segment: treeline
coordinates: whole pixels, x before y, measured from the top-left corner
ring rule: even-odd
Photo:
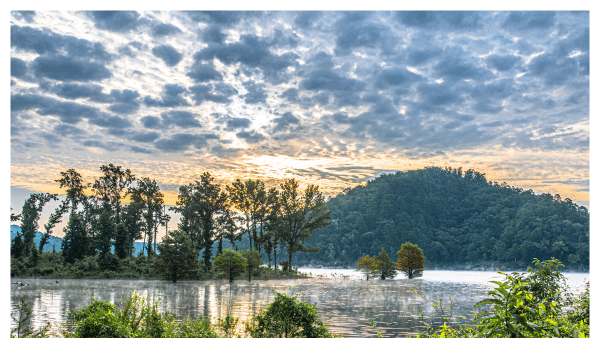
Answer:
[[[358,259],[366,255],[375,255],[383,248],[392,253],[399,243],[412,242],[424,250],[427,267],[488,263],[493,263],[514,268],[523,268],[535,258],[543,260],[555,257],[564,262],[571,269],[589,269],[589,214],[586,208],[574,204],[571,200],[548,194],[535,195],[532,191],[487,181],[484,174],[471,170],[463,172],[461,168],[448,168],[430,167],[424,169],[383,175],[361,186],[355,187],[329,200],[327,204],[332,214],[332,225],[316,232],[308,243],[323,249],[317,253],[298,255],[299,263],[355,265]]]
[[[146,257],[148,266],[157,254],[157,228],[166,225],[170,218],[166,211],[162,192],[156,181],[147,177],[137,178],[128,170],[109,163],[100,167],[102,175],[93,182],[85,183],[79,173],[73,169],[60,173],[61,178],[56,180],[66,191],[66,196],[43,227],[42,238],[36,247],[34,240],[35,235],[40,229],[40,214],[44,206],[52,200],[59,201],[58,194],[34,193],[25,201],[21,215],[11,214],[11,222],[21,222],[21,231],[11,242],[12,272],[14,276],[24,273],[17,268],[36,267],[43,248],[55,227],[63,217],[68,217],[60,255],[63,263],[72,264],[93,258],[101,270],[118,270],[123,260],[139,268],[140,256]],[[294,253],[319,250],[304,245],[314,231],[330,224],[330,216],[324,198],[317,185],[309,185],[301,192],[298,181],[291,179],[286,180],[277,188],[266,189],[264,181],[235,179],[230,185],[221,186],[207,171],[196,181],[180,187],[176,206],[168,208],[181,215],[177,228],[189,238],[195,250],[201,254],[204,273],[211,271],[215,245],[218,253],[222,253],[223,241],[227,240],[235,249],[242,238],[248,239],[248,248],[267,254],[269,267],[272,260],[276,268],[278,251],[284,248],[288,258],[286,262],[292,262]],[[134,241],[143,240],[144,245],[142,253],[134,253]],[[122,203],[126,197],[130,203]],[[291,269],[291,263],[287,263],[286,267]]]

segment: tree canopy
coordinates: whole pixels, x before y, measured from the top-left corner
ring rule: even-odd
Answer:
[[[423,271],[425,269],[424,260],[425,262],[425,257],[423,253],[423,250],[416,245],[407,242],[401,245],[401,249],[397,252],[398,256],[397,261],[397,269],[405,274],[407,278],[412,279],[418,277],[422,277]]]

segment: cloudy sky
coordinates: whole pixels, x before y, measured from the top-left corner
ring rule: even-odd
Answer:
[[[91,12],[65,11],[11,12],[10,25],[10,180],[14,195],[24,191],[61,192],[56,181],[60,172],[73,167],[90,183],[99,175],[99,165],[111,163],[130,169],[138,177],[151,177],[159,183],[169,205],[175,202],[178,186],[190,183],[207,170],[224,184],[235,178],[260,178],[272,185],[290,176],[319,186],[330,195],[384,173],[436,165],[469,168],[485,173],[489,180],[567,197],[589,207],[589,12],[225,12],[177,12],[173,11]]]

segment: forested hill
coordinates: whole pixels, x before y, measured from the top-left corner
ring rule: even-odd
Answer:
[[[464,172],[459,169],[431,167],[425,169],[384,175],[332,198],[328,203],[333,221],[331,225],[314,233],[308,245],[322,248],[319,253],[305,253],[298,257],[303,263],[338,264],[353,265],[363,255],[377,255],[383,247],[394,260],[401,244],[407,241],[416,244],[424,250],[426,264],[475,264],[483,262],[495,262],[515,267],[527,267],[535,257],[541,260],[556,257],[569,267],[587,269],[589,265],[589,215],[586,208],[576,205],[570,200],[547,194],[536,195],[532,192],[502,184],[488,182],[483,174],[471,170]]]

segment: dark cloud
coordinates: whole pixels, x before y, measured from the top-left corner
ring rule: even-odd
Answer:
[[[192,98],[196,103],[197,106],[204,102],[209,101],[220,103],[226,103],[230,102],[229,97],[237,93],[237,90],[231,86],[226,84],[222,84],[218,85],[198,85],[190,87],[189,90],[192,94]]]
[[[436,83],[432,84],[421,84],[417,86],[417,90],[419,97],[419,101],[427,106],[436,106],[447,105],[455,103],[460,103],[464,100],[462,91],[454,86],[446,82],[439,84]]]
[[[196,22],[202,22],[214,25],[225,27],[230,27],[247,19],[261,17],[263,13],[256,11],[189,11],[183,13],[186,13],[190,19]]]
[[[67,101],[59,101],[51,98],[38,95],[26,94],[15,94],[11,96],[11,111],[16,112],[30,110],[36,110],[36,113],[42,116],[54,116],[60,119],[60,121],[64,123],[75,124],[79,122],[84,118],[93,119],[98,119],[100,115],[100,111],[96,108],[81,104]]]
[[[197,82],[205,82],[213,80],[218,81],[223,79],[221,73],[216,70],[212,65],[207,63],[195,62],[190,69],[190,70],[186,75]]]
[[[520,31],[532,29],[547,29],[555,25],[556,12],[547,11],[529,11],[527,12],[511,12],[503,24],[503,28],[516,31]]]
[[[441,29],[448,30],[470,30],[477,29],[482,27],[482,20],[480,14],[476,12],[450,11],[403,11],[395,13],[396,18],[403,24],[410,27],[415,27],[425,29],[433,29],[437,30]]]
[[[23,27],[15,25],[11,25],[11,46],[25,51],[32,52],[42,55],[58,54],[73,57],[83,58],[87,61],[92,60],[103,62],[107,62],[113,59],[113,55],[107,52],[101,43],[76,38],[72,36],[62,35],[45,30],[44,31],[26,26]]]
[[[236,136],[241,139],[248,143],[257,143],[266,139],[267,138],[263,135],[255,131],[249,131],[251,132],[246,131],[242,131],[237,133],[236,132]]]
[[[161,120],[159,117],[153,116],[148,116],[141,117],[140,121],[145,128],[152,129],[159,129],[161,125]]]
[[[58,134],[62,136],[77,135],[83,135],[85,134],[84,130],[81,129],[69,124],[65,124],[61,123],[62,124],[57,124],[53,129],[56,134]]]
[[[163,96],[159,99],[155,99],[148,96],[144,97],[143,103],[150,107],[171,107],[186,106],[190,106],[189,102],[182,96],[187,90],[177,84],[166,84],[163,89]]]
[[[304,28],[309,28],[314,25],[315,22],[322,16],[322,12],[314,11],[301,11],[303,12],[298,12],[298,13],[294,19],[294,23],[297,27]]]
[[[220,44],[224,42],[226,38],[226,34],[224,34],[218,26],[208,26],[207,28],[202,31],[201,35],[204,42],[211,43],[215,43]]]
[[[360,93],[366,89],[366,83],[363,81],[351,78],[341,76],[336,72],[332,70],[316,70],[308,73],[304,79],[299,83],[299,88],[304,90],[318,92],[318,91],[329,92],[334,96],[334,104],[340,107],[360,104]]]
[[[113,102],[108,109],[113,112],[120,114],[131,114],[138,111],[141,104],[138,102],[138,98],[140,98],[140,94],[136,91],[128,90],[126,89],[121,91],[119,90],[111,90],[110,96],[110,102]]]
[[[176,26],[175,26],[171,24],[160,23],[155,25],[152,28],[152,33],[154,37],[158,37],[171,36],[176,35],[182,33],[182,30]]]
[[[34,60],[31,67],[35,76],[62,81],[100,81],[112,77],[112,73],[103,65],[97,62],[80,60],[57,55],[58,56],[40,56]]]
[[[391,87],[400,86],[409,86],[415,83],[423,80],[423,77],[417,74],[411,72],[404,68],[391,67],[387,68],[381,69],[375,78],[375,87],[379,89],[383,89]]]
[[[572,58],[559,58],[554,55],[542,54],[532,59],[528,65],[530,75],[543,79],[546,86],[553,86],[562,85],[571,79],[573,79],[579,76],[579,69],[577,61]]]
[[[187,111],[182,111],[172,110],[172,111],[161,113],[162,121],[162,126],[167,127],[173,125],[177,126],[181,128],[186,128],[201,127],[201,125],[192,113]]]
[[[146,148],[141,147],[137,146],[132,146],[131,145],[130,150],[137,153],[152,154],[152,151]]]
[[[162,45],[152,49],[153,55],[163,60],[168,66],[172,67],[178,64],[183,58],[183,54],[178,52],[176,49],[169,45]]]
[[[272,82],[280,80],[283,72],[290,66],[295,65],[295,60],[299,56],[294,53],[286,53],[279,55],[273,54],[268,48],[268,43],[252,35],[241,35],[240,41],[232,43],[219,45],[217,44],[212,44],[198,52],[194,56],[195,61],[210,61],[215,58],[227,65],[233,65],[239,63],[245,66],[256,69],[260,69],[264,75],[270,78]]]
[[[26,62],[18,58],[11,57],[11,77],[20,78],[20,79],[27,78],[28,72],[28,68]]]
[[[229,130],[243,129],[249,127],[252,121],[246,118],[229,118],[226,123],[226,129]]]
[[[28,22],[28,23],[32,23],[34,22],[34,18],[36,14],[36,12],[34,11],[11,11],[11,13],[15,18],[22,19]]]
[[[200,149],[206,146],[206,139],[213,139],[216,137],[213,135],[200,135],[185,133],[173,134],[170,138],[163,138],[154,142],[154,146],[158,149],[164,152],[177,152],[187,150],[193,145],[196,149]]]
[[[300,121],[293,113],[289,112],[285,112],[283,115],[277,118],[273,119],[273,122],[275,122],[275,126],[272,131],[278,132],[283,131],[288,129],[290,125],[299,125]]]
[[[418,66],[426,63],[431,60],[435,60],[436,58],[442,54],[443,50],[440,48],[435,48],[435,47],[423,49],[415,49],[411,47],[407,54],[407,60],[410,65]]]
[[[515,68],[522,63],[522,58],[518,56],[514,55],[491,55],[485,58],[487,65],[499,71],[507,71],[511,70]]]
[[[252,82],[250,81],[243,84],[248,93],[244,95],[244,99],[245,103],[250,104],[265,103],[268,96],[264,84]]]
[[[93,117],[89,119],[89,123],[100,127],[121,129],[131,127],[132,125],[130,121],[121,117],[107,114],[103,113],[99,113]]]
[[[133,41],[124,46],[119,47],[118,50],[119,54],[124,55],[126,55],[133,58],[137,55],[132,49],[133,48],[138,51],[144,51],[148,50],[148,46],[137,41]]]
[[[89,99],[96,102],[109,102],[110,100],[109,96],[102,93],[103,87],[98,85],[92,84],[66,83],[59,83],[48,88],[49,91],[63,98],[74,100],[74,99],[85,98]]]
[[[389,38],[389,27],[384,25],[367,21],[371,15],[371,12],[344,12],[341,19],[336,22],[336,40],[335,55],[347,55],[358,48],[363,47],[371,48],[380,47],[390,47],[395,44],[395,40]]]
[[[85,12],[94,22],[96,28],[121,33],[125,33],[137,29],[140,25],[145,23],[145,19],[140,19],[139,13],[132,11],[91,11],[93,12]]]
[[[460,56],[462,49],[459,49],[460,53],[455,49],[451,49],[444,53],[448,56],[441,59],[433,68],[435,76],[444,78],[444,81],[454,81],[470,79],[478,81],[482,81],[491,76],[491,72],[480,66],[478,60],[474,58],[470,58],[466,59]]]
[[[130,136],[130,139],[138,142],[145,143],[150,143],[154,141],[159,138],[160,135],[156,132],[136,132]]]

